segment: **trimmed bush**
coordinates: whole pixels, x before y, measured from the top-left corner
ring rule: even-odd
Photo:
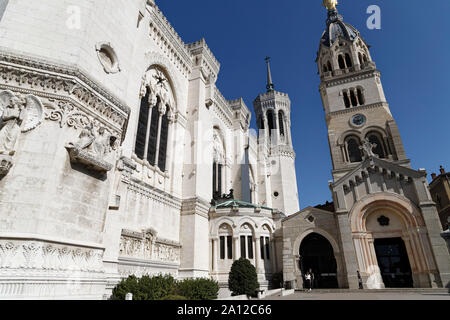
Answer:
[[[158,300],[170,295],[174,295],[176,287],[176,280],[170,275],[164,275],[166,276],[160,275],[151,277],[147,275],[142,277],[139,281],[139,287],[141,291],[141,300]]]
[[[113,290],[112,300],[124,300],[127,293],[133,293],[133,300],[212,300],[217,298],[219,289],[218,282],[208,279],[187,279],[180,281],[175,280],[171,275],[160,275],[156,276],[144,276],[139,279],[135,276],[131,276],[121,281]]]
[[[249,260],[242,258],[235,261],[232,266],[229,275],[228,285],[231,292],[233,296],[244,295],[255,296],[257,291],[260,286],[257,279],[257,275],[256,270]]]
[[[217,299],[219,288],[218,282],[210,279],[200,278],[202,279],[187,279],[177,282],[177,294],[185,297],[189,300],[212,300]]]
[[[188,300],[187,298],[182,296],[176,295],[170,295],[168,296],[167,296],[161,299],[162,300],[174,300],[172,301],[179,300]]]
[[[136,277],[132,275],[127,278],[128,279],[124,279],[113,289],[113,293],[111,299],[116,300],[125,300],[125,297],[127,293],[132,293],[133,295],[133,299],[137,299],[139,296],[139,279]]]

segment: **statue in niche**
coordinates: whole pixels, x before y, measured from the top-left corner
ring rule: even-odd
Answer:
[[[37,127],[42,122],[43,116],[43,105],[37,97],[30,95],[24,97],[20,95],[16,95],[10,91],[0,91],[0,112],[1,116],[0,123],[0,174],[6,174],[13,165],[12,156],[15,156],[17,142],[20,134],[30,131]]]
[[[92,123],[91,123],[82,129],[77,141],[73,143],[69,143],[66,147],[69,151],[72,162],[85,164],[94,169],[100,171],[109,171],[112,169],[112,165],[105,160],[111,152],[115,149],[117,138],[109,133],[105,127],[100,127],[96,132]]]

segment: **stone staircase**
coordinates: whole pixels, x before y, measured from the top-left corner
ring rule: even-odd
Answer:
[[[312,292],[317,293],[397,293],[395,292],[402,293],[410,293],[433,294],[450,294],[450,288],[386,288],[384,289],[371,289],[373,290],[366,289],[360,290],[362,289],[313,289]],[[295,292],[304,292],[307,290],[300,289],[296,289]]]

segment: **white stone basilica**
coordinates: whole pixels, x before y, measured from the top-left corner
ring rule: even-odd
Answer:
[[[335,181],[331,185],[336,211],[308,208],[300,212],[290,118],[291,108],[289,96],[274,89],[267,58],[268,83],[266,91],[254,100],[257,134],[250,129],[251,112],[242,99],[226,100],[215,85],[221,67],[203,39],[186,45],[152,0],[43,0],[39,1],[5,0],[0,5],[0,215],[0,299],[105,299],[119,280],[130,275],[171,274],[178,278],[211,277],[219,281],[222,296],[227,295],[228,272],[234,260],[245,257],[255,265],[262,289],[270,287],[273,274],[283,272],[286,285],[301,287],[303,270],[301,241],[312,233],[324,236],[331,244],[337,269],[334,274],[341,287],[355,287],[356,269],[360,270],[367,288],[383,287],[380,270],[363,261],[377,261],[372,240],[380,235],[404,236],[413,264],[414,286],[441,286],[448,278],[448,255],[439,239],[434,207],[423,172],[410,169],[396,127],[384,98],[379,76],[365,43],[356,31],[345,26],[334,9],[329,11],[329,32],[341,31],[342,41],[323,42],[318,60],[322,82],[321,93],[327,115]],[[366,146],[364,160],[357,145],[372,131],[377,139],[384,139],[380,147]],[[386,232],[377,224],[378,212],[394,226],[408,228],[405,234],[396,229]],[[346,128],[348,118],[358,109],[357,118]],[[367,212],[377,212],[366,224]],[[370,128],[363,127],[369,118]]]

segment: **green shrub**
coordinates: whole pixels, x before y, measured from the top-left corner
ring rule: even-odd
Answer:
[[[228,285],[231,292],[233,296],[242,295],[247,294],[245,295],[254,296],[259,288],[259,283],[258,283],[256,270],[249,260],[242,258],[235,261],[232,266],[229,275]]]
[[[188,300],[187,298],[182,296],[176,295],[168,295],[170,296],[163,297],[161,300]]]
[[[175,280],[171,275],[159,275],[155,276],[144,276],[139,279],[134,276],[131,276],[121,281],[113,290],[112,300],[124,300],[127,293],[133,293],[133,300],[212,300],[217,298],[219,289],[218,282],[208,279],[188,279],[180,281]]]
[[[176,280],[170,275],[160,275],[151,277],[147,275],[142,277],[139,281],[139,286],[141,293],[140,300],[158,300],[164,297],[175,294],[176,284]]]
[[[140,296],[139,295],[139,281],[134,275],[130,276],[126,279],[124,279],[113,289],[113,293],[111,299],[114,300],[125,300],[125,297],[127,293],[132,293],[133,295],[133,299]]]
[[[189,300],[212,300],[217,299],[219,288],[218,282],[213,280],[204,278],[198,279],[187,279],[177,282],[177,294],[185,297]]]

